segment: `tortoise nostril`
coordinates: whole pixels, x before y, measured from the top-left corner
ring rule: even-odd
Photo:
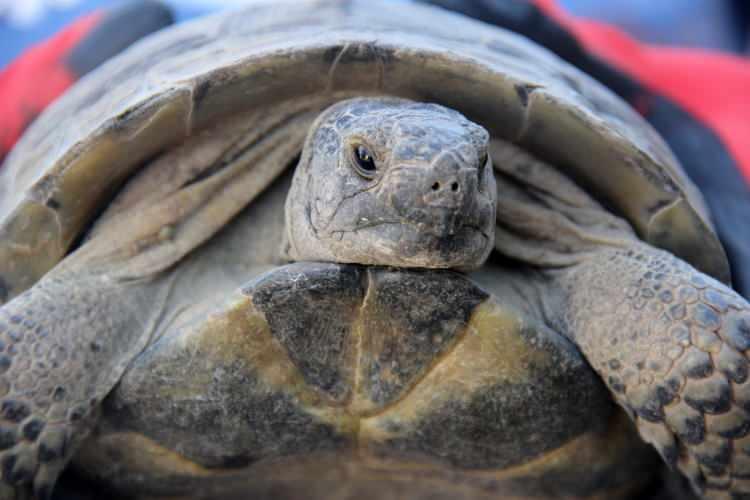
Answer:
[[[432,190],[435,191],[436,191],[440,189],[440,185],[439,182],[435,182],[432,186]]]
[[[451,190],[455,192],[458,191],[459,187],[459,184],[457,182],[453,182],[451,185]]]

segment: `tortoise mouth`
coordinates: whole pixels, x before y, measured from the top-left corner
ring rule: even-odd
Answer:
[[[346,257],[336,258],[336,262],[412,268],[447,269],[471,269],[481,266],[489,254],[493,246],[493,236],[475,222],[460,221],[456,223],[428,224],[407,219],[375,220],[361,225],[350,231],[332,231],[328,237],[338,244],[353,248],[357,248],[357,252],[349,252]]]
[[[480,226],[478,222],[474,221],[467,221],[464,217],[454,214],[444,214],[439,217],[432,218],[432,220],[404,218],[380,219],[369,221],[360,222],[351,232],[355,233],[365,230],[378,228],[388,225],[404,226],[412,229],[416,232],[424,234],[426,236],[433,236],[439,238],[449,238],[454,237],[464,231],[468,230],[475,231],[481,234],[489,241],[489,235]],[[343,231],[331,231],[332,235]]]

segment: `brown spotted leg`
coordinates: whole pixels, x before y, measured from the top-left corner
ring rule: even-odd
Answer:
[[[0,372],[0,472],[2,476],[0,498],[48,498],[57,476],[79,444],[88,434],[97,415],[99,403],[119,379],[130,361],[143,349],[149,339],[160,309],[157,305],[165,287],[147,282],[128,284],[82,275],[76,279],[76,287],[54,275],[47,278],[0,309]]]
[[[555,169],[531,157],[511,145],[494,142],[492,153],[498,175],[497,250],[543,270],[530,275],[540,290],[539,312],[549,325],[573,340],[608,386],[614,396],[636,422],[642,437],[656,447],[666,462],[680,469],[691,481],[697,491],[708,498],[750,498],[750,382],[748,378],[748,350],[750,346],[750,304],[732,290],[670,254],[641,242],[626,222],[608,212],[581,189]]]
[[[602,250],[585,262],[560,273],[558,279],[565,293],[565,308],[557,326],[573,339],[622,405],[627,409],[636,422],[643,438],[654,445],[668,463],[675,465],[690,478],[696,489],[710,498],[730,498],[750,494],[750,385],[748,381],[748,350],[750,346],[750,305],[732,290],[671,255],[644,244],[635,244],[629,248]]]

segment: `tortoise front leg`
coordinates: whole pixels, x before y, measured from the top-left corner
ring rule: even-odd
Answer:
[[[553,167],[535,159],[514,146],[495,141],[491,152],[497,172],[498,195],[496,247],[500,252],[533,266],[526,276],[537,290],[537,310],[550,326],[572,339],[610,388],[614,396],[636,422],[643,439],[655,445],[665,460],[685,473],[698,491],[711,497],[750,496],[750,382],[748,378],[748,350],[750,346],[750,305],[735,292],[670,254],[641,242],[626,222],[605,210],[591,197]]]
[[[117,382],[130,362],[146,345],[162,308],[165,286],[149,282],[122,284],[100,277],[72,276],[52,276],[47,278],[0,309],[0,342],[4,351],[0,356],[0,414],[2,418],[0,425],[0,498],[48,498],[60,472],[94,425],[100,402]]]
[[[697,490],[711,498],[730,498],[730,494],[750,494],[750,383],[748,379],[748,350],[750,346],[750,304],[732,290],[671,255],[640,242],[626,249],[604,249],[582,263],[557,274],[565,297],[558,325],[579,347],[594,368],[602,377],[618,401],[634,419],[643,438],[654,445],[668,463],[675,465],[689,477]]]

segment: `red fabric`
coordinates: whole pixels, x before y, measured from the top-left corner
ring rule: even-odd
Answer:
[[[2,122],[0,129],[0,160],[11,148],[31,121],[50,103],[76,81],[78,77],[65,67],[65,56],[98,22],[101,16],[101,12],[95,12],[80,19],[52,37],[26,51],[0,73],[0,115]]]
[[[750,60],[705,50],[655,46],[639,42],[617,29],[605,24],[575,17],[558,6],[555,0],[532,0],[538,7],[570,31],[588,51],[600,57],[652,90],[671,99],[717,133],[739,165],[746,178],[750,181]]]

